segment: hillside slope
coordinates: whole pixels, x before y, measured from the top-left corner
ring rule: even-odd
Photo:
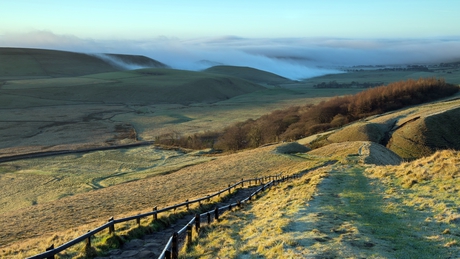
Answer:
[[[87,75],[82,77],[22,80],[11,80],[4,83],[1,90],[3,94],[48,100],[66,102],[91,102],[119,104],[156,104],[160,103],[179,104],[184,104],[208,102],[214,102],[231,98],[243,94],[265,89],[264,87],[255,84],[238,78],[205,73],[170,69],[152,69],[136,70]]]
[[[305,174],[301,179],[274,187],[260,199],[252,202],[241,209],[222,215],[219,223],[201,230],[199,236],[183,258],[257,258],[262,256],[268,258],[459,258],[460,253],[459,238],[460,234],[458,225],[460,221],[458,192],[458,152],[442,151],[428,158],[393,166],[373,166],[357,164],[352,160],[347,163],[338,163],[327,168],[322,168]],[[405,178],[416,178],[420,184],[416,184],[407,190]]]
[[[0,156],[17,155],[29,152],[92,148],[110,145],[134,143],[138,140],[137,129],[133,126],[142,121],[150,125],[169,117],[152,118],[158,111],[157,106],[180,107],[192,104],[212,103],[265,89],[261,86],[242,79],[220,75],[196,72],[154,68],[97,74],[80,77],[43,79],[11,80],[4,82],[0,89],[0,115],[2,126],[0,130]],[[171,119],[176,121],[193,119],[173,112]]]
[[[203,71],[205,72],[225,75],[239,77],[237,78],[242,78],[255,83],[273,85],[277,85],[281,84],[292,83],[293,81],[289,79],[283,77],[266,71],[259,70],[254,68],[249,67],[229,66],[222,65],[218,66],[214,66]]]
[[[433,154],[436,150],[449,148],[460,149],[460,139],[457,132],[460,125],[460,99],[452,98],[454,99],[430,103],[370,117],[366,119],[356,122],[334,131],[329,134],[320,136],[317,139],[310,137],[308,142],[317,146],[321,146],[333,143],[338,143],[350,141],[370,141],[381,144],[405,159],[414,159]]]
[[[26,77],[33,78],[66,77],[80,76],[84,75],[125,70],[121,67],[107,60],[102,59],[96,55],[90,55],[82,53],[63,51],[39,49],[15,48],[0,48],[0,79],[18,79]],[[135,64],[146,67],[165,67],[165,65],[159,62],[149,58],[141,56],[129,55],[107,54],[107,56],[118,59],[121,63]]]

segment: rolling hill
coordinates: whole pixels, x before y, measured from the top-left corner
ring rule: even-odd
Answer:
[[[153,104],[166,103],[185,104],[207,102],[215,102],[251,92],[265,89],[265,88],[245,80],[233,77],[197,72],[168,69],[151,68],[147,69],[87,75],[82,77],[60,78],[19,80],[11,80],[4,83],[1,90],[4,95],[12,95],[8,98],[15,98],[12,96],[35,98],[42,100],[69,102],[91,102],[119,104]],[[20,103],[19,99],[16,105]]]
[[[237,228],[234,233],[243,233],[246,244],[254,241],[257,245],[241,252],[249,256],[251,251],[264,251],[286,249],[285,255],[311,255],[319,258],[370,257],[374,254],[404,255],[405,248],[415,243],[413,259],[426,252],[443,256],[458,251],[458,190],[458,173],[447,174],[441,183],[427,181],[441,170],[458,167],[458,152],[436,158],[401,165],[402,158],[422,156],[446,147],[446,143],[460,143],[457,134],[460,99],[453,98],[369,117],[304,142],[269,145],[250,150],[215,155],[161,148],[149,145],[62,155],[12,161],[0,163],[0,203],[2,207],[0,251],[15,259],[43,251],[50,243],[61,244],[105,222],[112,216],[117,218],[151,210],[153,206],[162,207],[213,192],[243,178],[258,177],[277,174],[292,175],[332,160],[336,164],[305,174],[304,178],[273,188],[273,198],[251,202],[245,212],[250,223]],[[241,67],[219,66],[198,72],[159,68],[124,70],[107,60],[84,54],[43,50],[1,49],[0,56],[0,156],[64,150],[78,150],[137,143],[143,140],[155,140],[156,133],[145,133],[164,126],[172,136],[183,129],[179,124],[185,121],[187,129],[194,132],[198,129],[212,130],[216,124],[227,125],[231,120],[256,117],[284,104],[278,97],[285,94],[284,105],[294,105],[293,90],[265,88],[259,84],[273,86],[292,81],[263,71]],[[125,63],[155,66],[155,62],[141,56],[110,54],[105,56]],[[302,102],[320,102],[316,95],[301,95]],[[323,147],[309,151],[302,143],[321,143]],[[227,227],[225,218],[221,224],[228,230],[237,225],[234,221]],[[434,169],[427,174],[426,168],[438,166],[442,169]],[[401,186],[400,177],[412,186]],[[223,242],[219,242],[215,251],[222,251]],[[258,238],[268,237],[269,244]],[[376,165],[393,165],[393,167],[380,167]],[[372,177],[382,178],[382,184]]]
[[[38,49],[16,48],[0,48],[0,79],[14,79],[35,78],[70,77],[92,74],[117,71],[126,70],[107,59],[103,59],[95,55],[64,51]],[[106,54],[106,56],[119,61],[119,63],[135,64],[141,67],[165,67],[167,66],[159,62],[143,56],[111,54]]]
[[[309,137],[307,142],[314,143],[319,146],[329,145],[333,143],[339,143],[351,141],[371,141],[385,146],[404,159],[415,159],[430,155],[441,149],[460,149],[460,140],[457,131],[459,123],[460,99],[455,97],[450,99],[426,104],[370,117],[333,131],[328,134],[322,134],[315,138]]]
[[[245,79],[252,82],[260,84],[277,85],[281,84],[292,83],[293,81],[284,77],[268,72],[249,67],[230,66],[221,65],[217,66],[214,66],[203,71],[205,72],[225,75],[232,76]]]

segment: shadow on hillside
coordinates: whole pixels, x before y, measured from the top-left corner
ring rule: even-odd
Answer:
[[[329,178],[319,185],[319,192],[315,199],[310,202],[310,206],[303,209],[295,215],[296,221],[291,223],[285,230],[296,233],[298,245],[311,247],[311,252],[316,256],[331,258],[338,258],[346,256],[362,256],[367,257],[373,255],[398,258],[450,258],[448,253],[441,242],[428,238],[434,234],[433,228],[439,227],[424,221],[427,217],[432,216],[429,212],[415,210],[414,208],[403,205],[401,201],[389,197],[385,197],[381,186],[376,182],[370,182],[368,178],[363,175],[363,168],[354,168],[346,170],[331,172]]]

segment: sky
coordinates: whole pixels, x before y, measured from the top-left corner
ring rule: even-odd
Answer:
[[[205,0],[184,1],[127,0],[65,0],[0,0],[0,47],[21,47],[44,48],[93,53],[117,53],[145,55],[177,68],[196,70],[214,64],[245,65],[283,74],[291,78],[311,76],[338,65],[392,64],[410,62],[436,62],[440,60],[460,58],[460,14],[460,1],[454,0],[297,0],[270,1],[250,0],[215,1]]]

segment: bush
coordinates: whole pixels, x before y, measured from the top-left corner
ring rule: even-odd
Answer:
[[[227,128],[222,132],[216,132],[200,134],[185,138],[166,136],[164,142],[190,148],[215,148],[229,151],[233,151],[248,148],[254,148],[268,143],[282,141],[290,141],[339,127],[356,120],[373,115],[398,109],[408,106],[427,102],[452,95],[460,91],[458,86],[446,83],[444,79],[428,78],[423,78],[416,80],[411,79],[369,89],[351,96],[336,97],[318,104],[292,107],[284,110],[277,110],[256,120],[249,120],[241,122]]]

